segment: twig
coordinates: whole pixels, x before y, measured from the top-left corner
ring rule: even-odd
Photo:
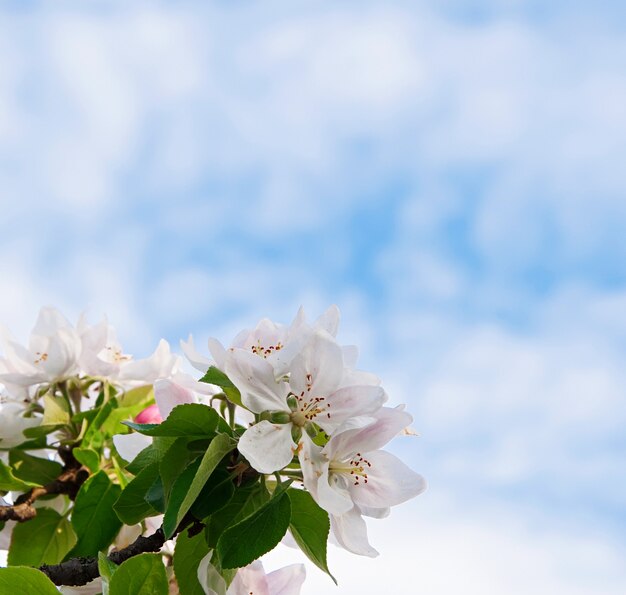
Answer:
[[[57,479],[41,487],[35,487],[28,492],[18,497],[13,505],[0,506],[0,521],[12,520],[19,522],[24,522],[36,517],[37,511],[33,505],[35,501],[44,496],[50,495],[67,494],[73,501],[80,487],[89,476],[89,470],[76,461],[70,449],[60,448],[58,452],[65,464],[63,472]]]

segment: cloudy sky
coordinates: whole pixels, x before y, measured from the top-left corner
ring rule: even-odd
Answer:
[[[225,340],[265,315],[288,323],[301,303],[314,315],[336,302],[344,315],[339,339],[360,345],[362,366],[381,375],[394,403],[407,403],[420,437],[399,439],[393,449],[428,478],[430,491],[371,526],[371,540],[382,556],[374,561],[331,551],[338,588],[312,566],[303,593],[334,592],[340,594],[418,593],[426,595],[619,594],[626,592],[626,264],[626,48],[624,3],[504,0],[360,2],[100,2],[4,2],[0,16],[0,320],[24,338],[41,305],[57,305],[72,319],[85,309],[94,321],[107,312],[129,352],[146,356],[162,335],[175,345],[191,331],[202,345],[210,335]],[[268,558],[269,569],[299,557],[283,548]]]

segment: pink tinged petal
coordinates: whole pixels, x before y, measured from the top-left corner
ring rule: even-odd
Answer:
[[[368,479],[366,484],[362,479],[358,485],[350,485],[350,493],[353,500],[356,504],[374,508],[384,508],[402,503],[422,493],[426,488],[426,482],[424,478],[413,471],[395,456],[385,451],[375,451],[362,454],[363,458],[370,463],[365,471]]]
[[[339,515],[346,513],[353,508],[353,503],[345,478],[338,474],[330,473],[327,465],[318,480],[317,489],[317,502],[321,508],[332,514]]]
[[[293,442],[291,435],[292,424],[274,424],[268,421],[264,420],[247,429],[241,437],[238,444],[238,449],[249,462],[254,469],[261,473],[272,473],[285,467],[291,462],[297,445]]]
[[[184,404],[196,403],[197,401],[192,391],[178,384],[167,379],[159,379],[154,384],[154,390],[155,400],[162,418],[166,420],[173,408],[179,405]]]
[[[316,321],[314,324],[314,328],[324,330],[332,336],[335,337],[337,333],[340,319],[340,312],[338,306],[332,304]]]
[[[290,384],[294,393],[299,395],[303,392],[305,397],[324,397],[335,390],[338,386],[343,372],[343,355],[340,347],[329,334],[323,331],[318,331],[313,334],[300,353],[293,361],[291,368]]]
[[[153,404],[141,411],[135,418],[135,422],[143,424],[151,423],[152,424],[160,424],[163,420],[159,408],[156,404]]]
[[[122,435],[114,435],[112,440],[117,451],[122,458],[130,463],[144,448],[149,447],[152,442],[151,438],[138,433],[133,432],[133,433]]]
[[[326,449],[330,458],[337,459],[347,458],[357,452],[374,451],[384,446],[412,422],[412,415],[396,408],[381,407],[374,415],[374,422],[357,429],[349,429],[348,422],[338,430],[342,433],[335,434],[328,443]]]
[[[198,352],[195,346],[192,334],[190,334],[186,342],[181,339],[180,344],[181,348],[186,358],[195,369],[203,373],[207,371],[212,364],[211,360]]]
[[[342,388],[326,396],[327,411],[318,415],[314,420],[317,424],[330,434],[351,418],[359,416],[369,416],[379,411],[385,401],[386,396],[384,391],[381,387],[373,386],[355,386]]]
[[[230,379],[241,392],[243,404],[249,409],[257,414],[266,411],[289,411],[286,400],[288,392],[288,386],[283,382],[277,382],[274,376],[274,370],[270,364],[262,358],[248,351],[241,349],[235,349],[228,353],[224,370]]]
[[[303,564],[295,564],[270,572],[266,577],[269,590],[269,595],[299,595],[306,576],[306,571]]]
[[[356,507],[341,516],[331,515],[331,529],[338,544],[346,550],[356,554],[371,557],[376,557],[379,555],[377,551],[371,547],[368,541],[366,523]]]
[[[227,595],[248,595],[252,593],[255,595],[273,595],[269,589],[266,575],[262,563],[257,560],[251,564],[240,569],[237,573],[227,592]]]
[[[226,359],[227,351],[224,347],[221,342],[214,338],[208,338],[208,348],[211,355],[215,361],[216,366],[221,369],[223,369]]]

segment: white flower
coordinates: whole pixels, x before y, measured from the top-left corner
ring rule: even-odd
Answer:
[[[58,382],[78,372],[78,360],[81,349],[81,342],[78,333],[58,310],[51,308],[42,308],[31,334],[28,347],[24,347],[15,341],[8,331],[4,331],[2,339],[4,358],[0,358],[0,379],[3,383],[26,387],[36,384]]]
[[[124,365],[119,374],[119,379],[123,384],[134,385],[141,385],[150,384],[161,378],[169,378],[176,374],[180,366],[181,361],[180,357],[171,353],[169,343],[163,339],[161,339],[156,349],[152,355],[147,358],[138,360],[133,360]]]
[[[24,408],[21,404],[13,402],[6,403],[0,403],[0,449],[11,448],[20,444],[27,440],[23,433],[25,429],[41,425],[42,417],[24,417]]]
[[[200,563],[198,569],[198,579],[206,595],[299,595],[306,576],[304,565],[300,564],[294,564],[266,574],[261,561],[257,560],[251,564],[238,570],[228,590],[224,580],[210,563],[212,551]]]
[[[270,363],[243,349],[233,349],[228,355],[225,365],[225,372],[241,393],[243,404],[254,413],[272,412],[275,423],[264,419],[247,430],[239,440],[238,448],[256,470],[262,473],[270,473],[286,466],[292,460],[296,447],[292,437],[292,431],[310,430],[313,423],[330,434],[352,417],[374,413],[381,407],[385,398],[384,390],[377,386],[340,386],[344,371],[342,349],[326,331],[317,330],[290,365],[288,382],[282,379],[276,380],[275,371]]]
[[[227,357],[228,352],[237,349],[244,349],[264,359],[273,366],[277,376],[284,374],[293,359],[315,330],[324,330],[335,337],[339,322],[339,309],[334,305],[328,308],[311,326],[307,322],[302,306],[290,326],[274,322],[267,318],[262,319],[254,329],[245,329],[236,336],[227,350],[215,337],[208,340],[208,345],[213,361],[199,353],[190,334],[187,342],[181,341],[181,348],[192,365],[201,372],[206,372],[212,364],[223,370]]]
[[[376,555],[375,551],[369,546],[363,514],[380,518],[388,514],[388,509],[420,494],[427,487],[424,478],[413,471],[393,455],[379,449],[411,423],[412,416],[398,408],[383,408],[373,415],[374,420],[362,426],[363,420],[354,420],[345,425],[343,430],[333,435],[325,446],[321,449],[308,440],[304,440],[300,458],[305,486],[320,506],[330,513],[333,530],[336,539],[345,549],[363,555]]]
[[[114,380],[118,377],[122,367],[132,360],[132,356],[123,353],[122,348],[117,339],[115,329],[110,325],[105,317],[100,323],[92,326],[88,325],[84,314],[79,320],[77,327],[81,340],[82,348],[79,360],[81,372],[89,376],[102,377]]]

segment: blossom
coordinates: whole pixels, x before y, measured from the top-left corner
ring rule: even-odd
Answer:
[[[200,563],[198,569],[198,579],[206,595],[299,595],[306,576],[304,565],[300,564],[290,565],[266,574],[262,562],[258,560],[247,566],[239,569],[230,586],[226,590],[226,584],[224,580],[210,563],[212,551]]]
[[[276,379],[274,367],[267,361],[244,349],[234,349],[228,354],[225,364],[225,372],[240,391],[243,404],[251,411],[257,414],[270,413],[270,419],[263,420],[247,429],[240,439],[238,448],[256,470],[262,473],[269,473],[283,468],[290,462],[297,448],[292,436],[292,431],[298,440],[302,430],[315,432],[314,423],[326,432],[331,433],[352,417],[374,413],[381,407],[386,397],[382,388],[378,386],[341,386],[344,370],[342,349],[328,332],[317,329],[289,367],[289,380]]]
[[[223,370],[227,359],[228,352],[237,349],[243,349],[264,359],[273,366],[277,376],[284,374],[291,362],[308,339],[315,330],[324,330],[332,336],[336,335],[339,322],[339,309],[333,304],[311,326],[307,322],[303,307],[298,310],[295,318],[289,326],[274,322],[268,318],[261,319],[254,329],[246,329],[238,333],[227,350],[218,339],[212,338],[208,339],[208,345],[213,361],[198,352],[193,341],[193,337],[189,335],[187,342],[181,341],[181,348],[194,368],[204,373],[212,364]]]
[[[367,541],[366,525],[361,515],[380,517],[388,515],[389,507],[399,504],[420,494],[426,487],[425,480],[392,454],[379,449],[411,423],[413,417],[399,408],[382,408],[373,415],[373,421],[363,424],[363,420],[351,420],[320,449],[309,441],[304,442],[300,457],[305,486],[321,507],[330,513],[334,536],[342,546],[355,553],[372,556],[377,554]]]
[[[27,387],[38,384],[58,382],[78,372],[78,360],[81,349],[81,341],[77,331],[57,309],[47,307],[41,309],[27,347],[20,345],[5,329],[1,336],[4,357],[0,359],[0,380],[6,384]]]
[[[110,379],[116,379],[124,365],[132,360],[132,356],[124,353],[116,334],[115,330],[108,322],[106,317],[99,323],[95,325],[88,325],[86,317],[82,314],[77,325],[77,330],[80,336],[82,349],[79,359],[80,370],[88,376],[103,377]]]

